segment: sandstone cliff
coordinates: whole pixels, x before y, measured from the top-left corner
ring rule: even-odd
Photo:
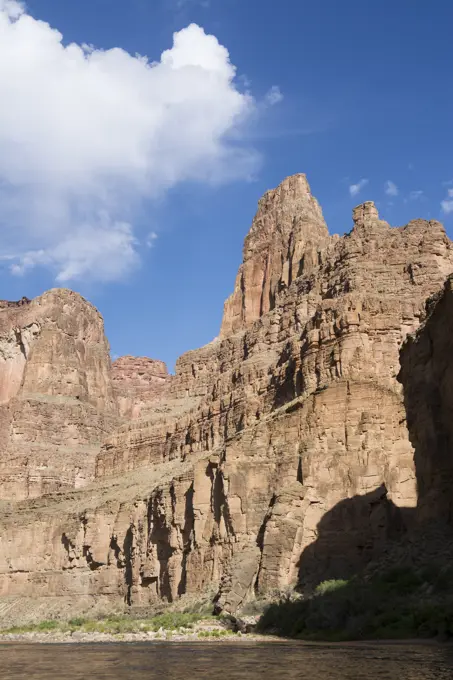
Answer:
[[[68,290],[51,290],[33,301],[23,300],[18,303],[0,302],[0,499],[22,499],[84,485],[94,477],[95,460],[102,440],[117,424],[117,406],[114,398],[110,374],[109,347],[104,335],[102,318],[95,308],[80,296]]]
[[[168,390],[171,377],[164,362],[143,357],[124,356],[118,359],[112,364],[112,378],[115,395],[120,414],[124,418],[131,420],[138,419],[144,412],[148,404],[156,403]]]
[[[140,606],[217,587],[217,606],[233,612],[247,598],[297,583],[308,586],[326,577],[341,577],[358,569],[379,553],[389,536],[406,530],[405,509],[415,507],[417,499],[413,450],[406,424],[403,391],[398,381],[400,345],[425,317],[425,299],[440,288],[453,269],[453,247],[439,222],[418,220],[396,229],[380,219],[373,203],[366,203],[354,209],[352,231],[344,237],[330,237],[319,207],[303,175],[295,175],[263,197],[246,242],[233,296],[226,303],[220,339],[178,359],[175,376],[168,378],[162,365],[126,358],[117,363],[97,408],[103,413],[120,411],[123,423],[106,436],[96,458],[95,478],[87,488],[4,505],[0,513],[0,591],[11,618],[25,617],[31,605],[60,609],[63,602],[110,605],[119,602]],[[362,495],[364,503],[343,506],[340,501]],[[10,431],[2,427],[3,451],[10,447]],[[61,444],[54,457],[57,461],[63,454]]]

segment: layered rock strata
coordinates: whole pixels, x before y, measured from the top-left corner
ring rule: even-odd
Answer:
[[[52,290],[31,301],[24,299],[17,303],[0,302],[0,498],[17,500],[82,486],[93,479],[96,457],[101,442],[118,423],[117,410],[110,374],[109,347],[104,335],[103,320],[98,311],[79,295],[68,290]]]
[[[124,360],[130,368],[114,381],[123,417],[135,417],[106,438],[96,460],[95,480],[87,489],[5,507],[0,515],[0,592],[11,603],[9,612],[27,609],[23,599],[35,594],[66,597],[73,601],[142,605],[217,588],[217,606],[232,612],[248,598],[299,583],[308,587],[325,578],[346,576],[375,557],[389,536],[406,529],[405,508],[415,508],[417,497],[413,450],[407,431],[402,387],[398,382],[400,344],[424,320],[424,300],[438,289],[453,268],[453,248],[440,222],[416,220],[399,229],[380,220],[374,203],[365,203],[353,210],[353,230],[342,238],[329,236],[319,207],[303,175],[295,175],[264,196],[245,244],[244,257],[232,296],[226,303],[220,339],[177,360],[176,373],[151,399],[142,400],[142,376],[134,375],[133,360]],[[360,496],[364,502],[342,504],[345,500]]]
[[[112,365],[112,378],[115,396],[121,417],[130,420],[137,420],[146,410],[147,406],[153,404],[164,396],[168,390],[171,377],[164,362],[144,357],[125,356],[114,361]]]

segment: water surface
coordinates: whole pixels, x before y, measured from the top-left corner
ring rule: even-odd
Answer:
[[[358,644],[334,645],[291,642],[261,643],[163,643],[39,645],[35,644],[0,644],[0,680],[217,680],[271,680],[280,678],[291,680],[453,680],[453,648],[449,646]]]

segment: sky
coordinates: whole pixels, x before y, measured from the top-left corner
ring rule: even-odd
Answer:
[[[7,299],[32,298],[57,285],[72,288],[93,302],[103,315],[113,357],[129,354],[163,359],[172,370],[178,355],[210,342],[219,333],[224,301],[232,291],[243,244],[260,196],[292,173],[305,172],[332,234],[350,231],[352,207],[368,199],[377,202],[381,217],[397,227],[416,217],[441,220],[453,239],[453,40],[453,3],[449,0],[415,1],[309,0],[87,0],[0,0],[0,298]]]

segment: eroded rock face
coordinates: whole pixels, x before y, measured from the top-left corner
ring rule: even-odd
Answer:
[[[117,408],[111,384],[109,350],[104,334],[102,318],[95,308],[80,296],[68,290],[60,289],[50,291],[32,301],[24,300],[18,303],[0,303],[0,498],[17,500],[81,486],[94,477],[95,458],[101,442],[117,423]]]
[[[140,360],[126,359],[114,379],[123,415],[135,418],[107,437],[96,459],[96,479],[88,489],[31,506],[29,502],[0,514],[1,538],[0,592],[14,599],[32,595],[37,578],[49,595],[63,593],[70,598],[144,605],[217,586],[217,606],[231,612],[256,593],[266,593],[298,582],[309,587],[326,578],[347,576],[375,557],[389,537],[404,531],[417,499],[413,450],[406,425],[403,392],[398,380],[400,347],[407,334],[416,330],[425,316],[424,300],[439,288],[453,268],[453,247],[439,222],[416,220],[399,229],[380,220],[374,203],[366,203],[353,210],[353,230],[343,238],[329,236],[322,215],[303,174],[288,179],[262,199],[244,248],[244,256],[232,298],[227,301],[220,339],[180,358],[171,381],[159,373],[159,388],[150,398],[142,396],[154,391],[155,369],[144,370]],[[22,528],[20,544],[15,538],[19,521]]]
[[[299,174],[287,178],[277,189],[267,192],[260,201],[251,229],[245,240],[243,252],[243,262],[237,275],[234,293],[226,302],[220,337],[227,337],[230,333],[246,328],[274,307],[277,294],[288,287],[292,281],[303,274],[307,275],[317,264],[318,249],[329,239],[328,230],[318,203],[312,195],[305,175]]]
[[[161,399],[168,390],[171,377],[164,362],[144,357],[125,356],[114,361],[112,365],[112,377],[115,394],[121,416],[129,420],[134,420],[139,418],[148,406]]]

